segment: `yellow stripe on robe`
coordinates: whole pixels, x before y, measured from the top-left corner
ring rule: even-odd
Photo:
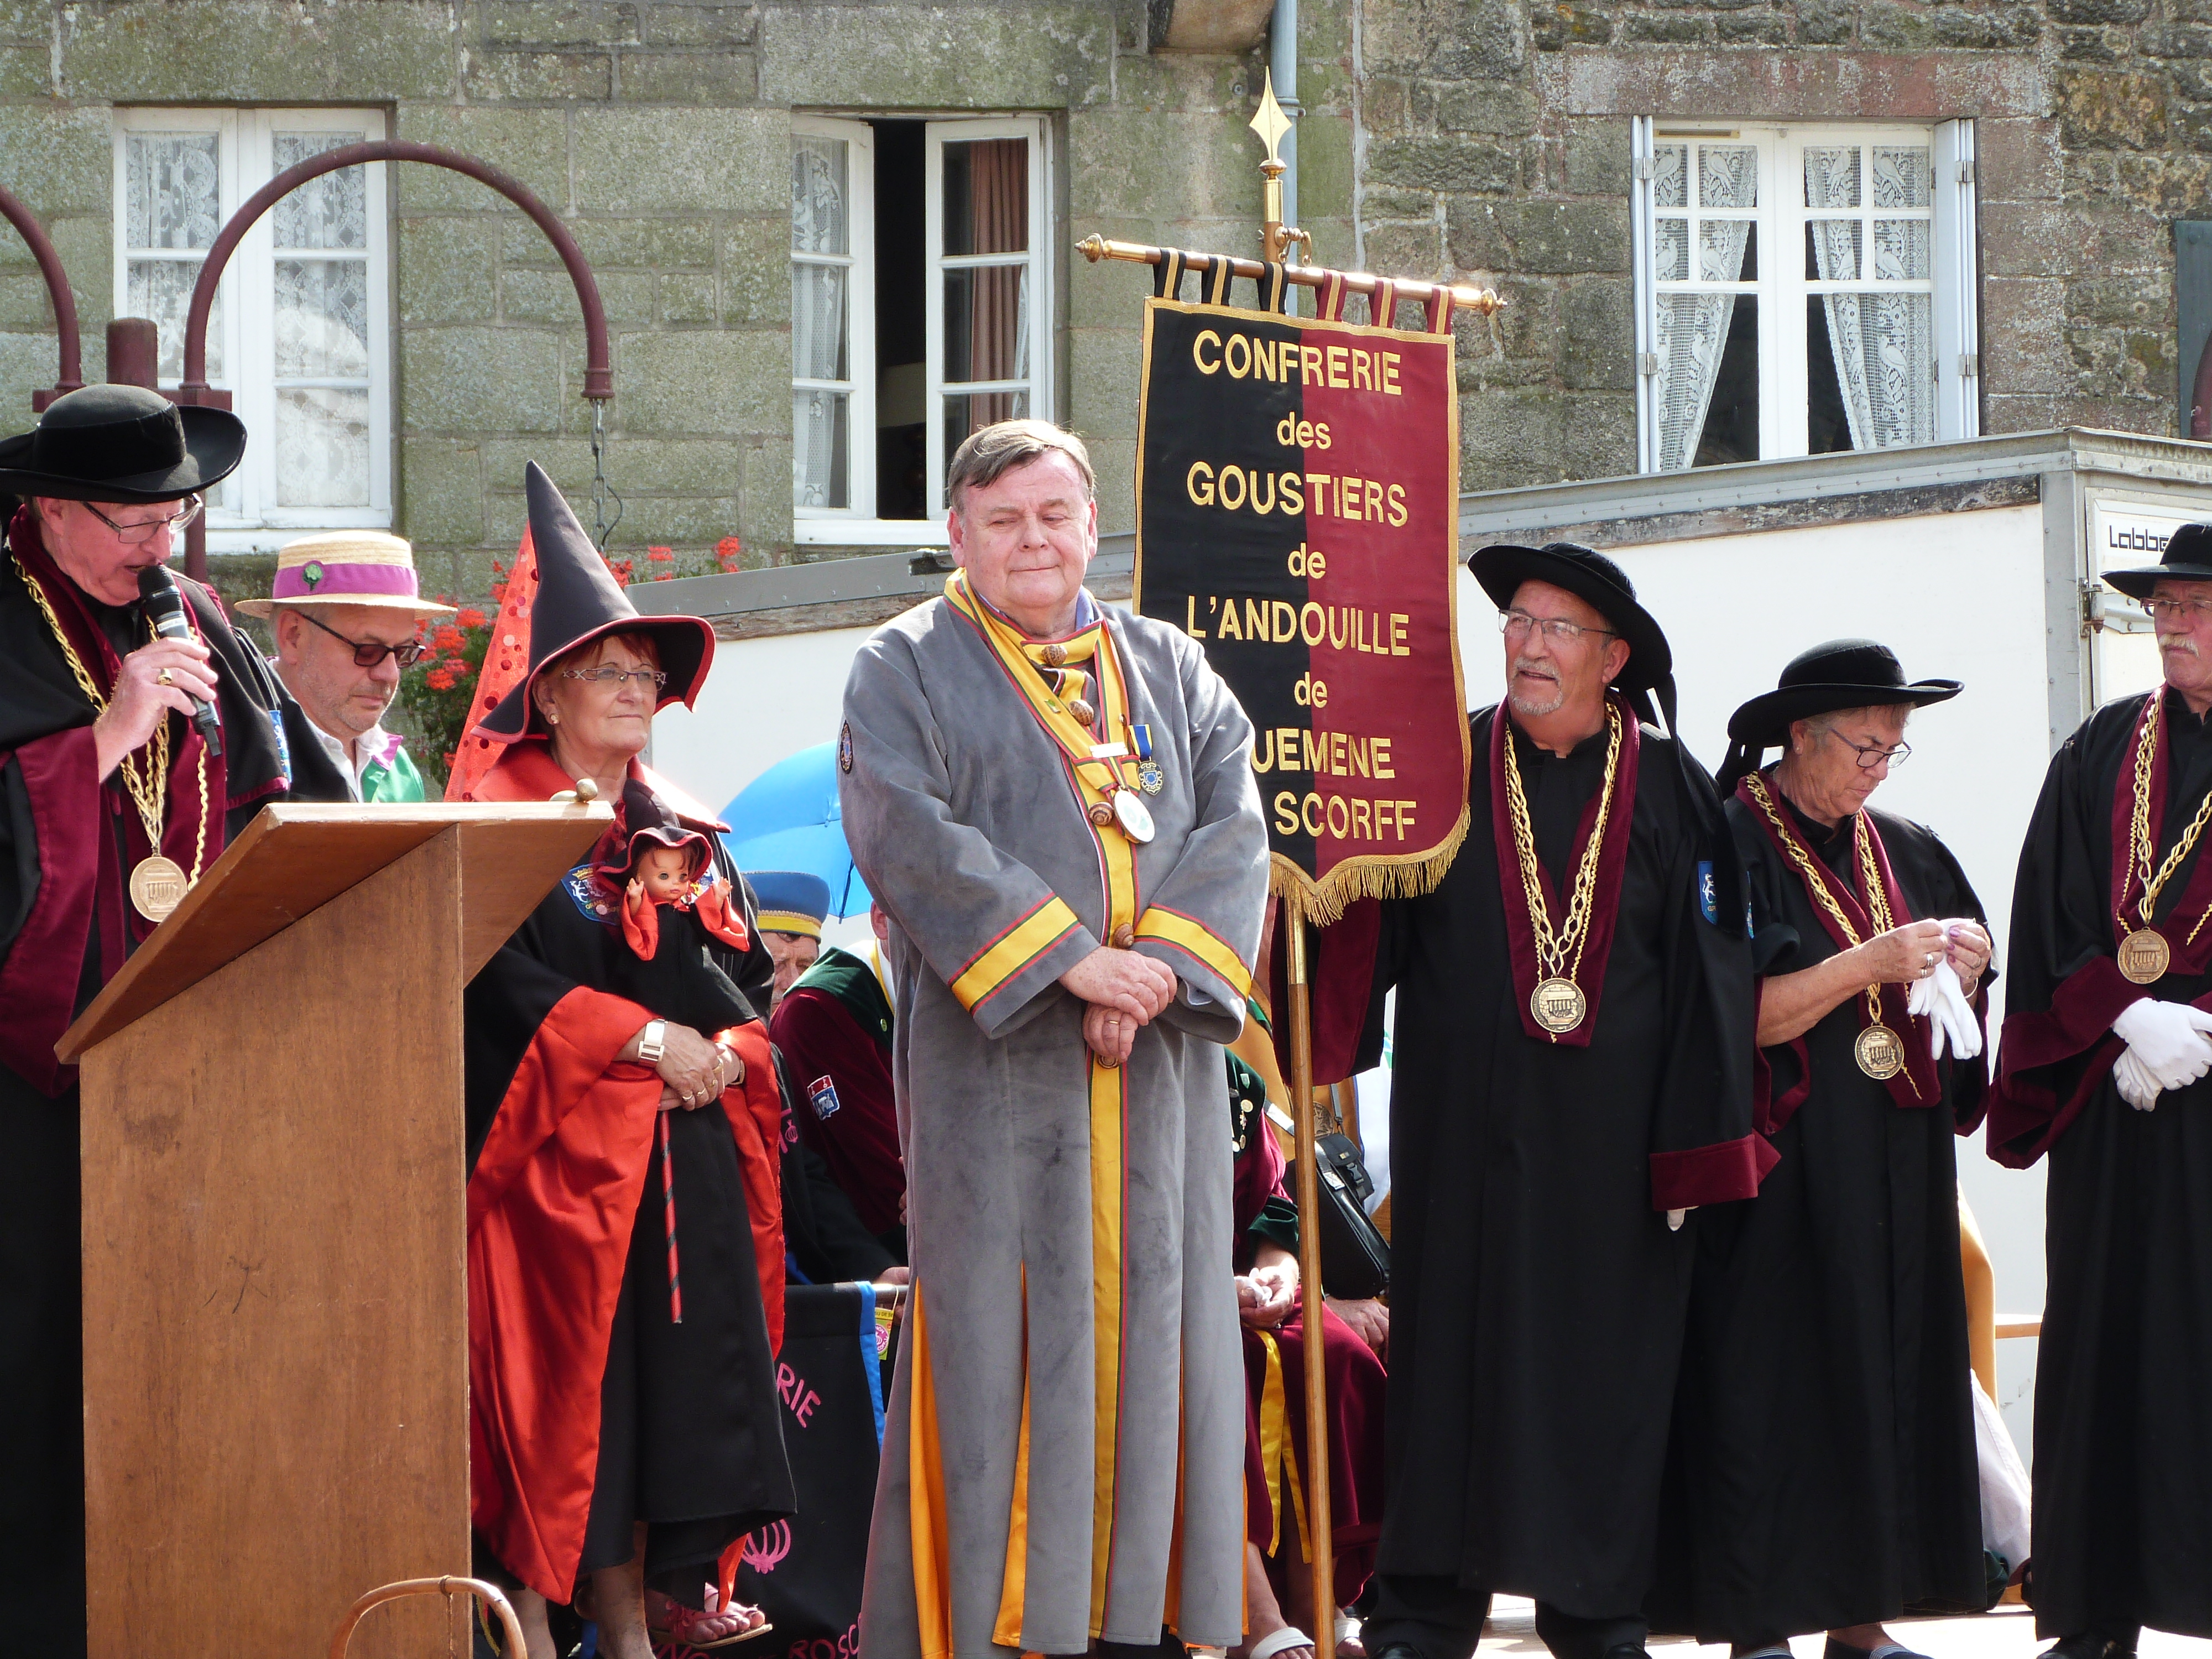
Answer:
[[[1231,947],[1194,919],[1156,905],[1148,908],[1134,926],[1136,939],[1155,939],[1177,947],[1206,966],[1231,986],[1240,997],[1249,996],[1252,988],[1251,970]]]
[[[912,1560],[922,1659],[952,1659],[949,1516],[938,1434],[933,1380],[921,1284],[915,1283],[909,1291],[911,1325],[906,1339],[911,1345],[909,1391],[909,1516]]]
[[[1054,895],[1001,934],[967,965],[953,981],[951,988],[963,1008],[969,1012],[1018,975],[1079,923],[1071,908]]]

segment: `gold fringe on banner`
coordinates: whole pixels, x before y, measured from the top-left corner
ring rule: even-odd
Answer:
[[[1383,900],[1417,897],[1433,891],[1449,869],[1465,840],[1470,824],[1470,809],[1462,802],[1458,819],[1448,836],[1428,854],[1407,860],[1357,857],[1340,863],[1318,882],[1283,854],[1270,853],[1269,894],[1284,901],[1289,918],[1325,927],[1340,920],[1350,904],[1368,897]]]

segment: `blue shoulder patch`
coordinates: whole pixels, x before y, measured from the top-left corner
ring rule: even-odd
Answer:
[[[1706,922],[1711,925],[1718,926],[1717,885],[1711,860],[1699,860],[1698,866],[1698,897],[1700,912]]]
[[[582,915],[611,927],[619,924],[616,906],[605,896],[594,880],[591,866],[587,864],[573,868],[562,879],[562,884]]]

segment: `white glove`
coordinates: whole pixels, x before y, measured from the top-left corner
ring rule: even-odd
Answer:
[[[2212,1030],[2212,1014],[2187,1005],[2145,997],[2129,1006],[2111,1026],[2161,1090],[2178,1090],[2212,1072],[2212,1043],[2204,1034]]]
[[[2116,1085],[2124,1100],[2137,1110],[2147,1112],[2154,1109],[2160,1088],[2131,1049],[2124,1049],[2112,1068]]]
[[[1679,1231],[1684,1224],[1689,1212],[1689,1208],[1671,1209],[1667,1212],[1667,1221],[1670,1231]]]
[[[1913,982],[1908,991],[1908,1012],[1930,1018],[1933,1057],[1939,1060],[1944,1055],[1947,1038],[1951,1052],[1960,1059],[1972,1059],[1981,1053],[1984,1036],[1979,1020],[1964,994],[1962,983],[1948,961],[1939,961],[1928,977]]]

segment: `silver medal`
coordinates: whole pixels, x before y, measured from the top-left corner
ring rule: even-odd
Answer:
[[[1141,797],[1135,792],[1125,787],[1117,790],[1113,798],[1113,806],[1115,817],[1123,831],[1132,842],[1140,844],[1148,843],[1156,833],[1153,820]]]

